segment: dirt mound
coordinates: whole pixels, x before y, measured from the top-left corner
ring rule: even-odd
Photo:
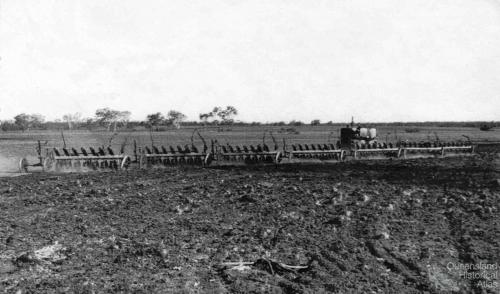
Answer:
[[[465,278],[456,264],[493,264],[500,260],[500,188],[497,184],[500,174],[494,159],[471,158],[461,159],[370,162],[352,162],[330,165],[290,165],[261,167],[185,168],[107,173],[36,175],[3,179],[0,188],[0,286],[7,294],[21,289],[25,293],[61,292],[218,293],[302,293],[346,292],[403,293],[427,291],[498,292],[500,281],[491,280],[492,275],[482,275],[478,278]],[[467,273],[484,273],[483,269],[468,269]]]

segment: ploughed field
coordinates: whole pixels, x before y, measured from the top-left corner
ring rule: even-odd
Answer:
[[[13,178],[3,178],[0,183],[0,289],[6,293],[82,292],[195,293],[334,293],[364,292],[368,293],[457,292],[499,293],[500,285],[497,272],[496,280],[468,279],[454,266],[462,264],[498,263],[500,259],[500,191],[499,156],[397,161],[350,162],[334,164],[315,164],[206,168],[188,167],[77,174],[35,174]]]

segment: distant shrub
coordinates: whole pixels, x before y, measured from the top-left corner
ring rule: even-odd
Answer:
[[[274,122],[269,125],[273,126],[284,126],[287,124],[283,121],[278,121],[280,122]]]
[[[420,129],[416,128],[406,128],[405,131],[407,133],[416,133],[420,132]]]
[[[316,120],[312,120],[310,124],[312,125],[310,126],[315,126],[320,125],[320,120],[318,119],[314,119]]]
[[[300,121],[297,121],[293,120],[291,121],[290,121],[288,125],[293,126],[300,126],[304,125],[304,123]]]
[[[294,128],[282,128],[284,127],[280,128],[280,130],[278,130],[278,133],[297,134],[299,134],[301,133]]]
[[[15,122],[9,121],[3,121],[2,123],[1,121],[0,129],[1,127],[2,131],[22,131],[23,129],[20,125],[13,123]]]
[[[487,131],[491,130],[494,126],[494,124],[492,123],[490,124],[484,124],[480,126],[480,130],[483,131]]]

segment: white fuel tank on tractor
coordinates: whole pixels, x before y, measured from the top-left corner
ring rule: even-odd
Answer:
[[[369,131],[368,133],[368,128],[360,128],[359,131],[359,136],[362,137],[368,137]]]
[[[368,135],[367,137],[371,139],[375,139],[376,137],[376,130],[375,128],[371,128],[369,129],[368,130]]]

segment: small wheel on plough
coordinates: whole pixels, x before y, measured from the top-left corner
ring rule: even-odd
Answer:
[[[207,153],[203,161],[203,164],[206,166],[210,165],[210,164],[213,160],[214,159],[212,153]]]
[[[130,167],[131,160],[129,156],[125,156],[121,162],[120,167],[122,169],[128,169],[129,165]]]
[[[43,162],[43,167],[45,171],[49,171],[54,170],[55,166],[55,161],[53,157],[51,156],[49,156],[45,158]]]
[[[277,152],[275,158],[275,164],[276,164],[280,163],[282,159],[281,154],[281,152]]]
[[[29,166],[28,162],[26,158],[21,158],[19,162],[19,171],[22,173],[28,173],[28,166]]]

